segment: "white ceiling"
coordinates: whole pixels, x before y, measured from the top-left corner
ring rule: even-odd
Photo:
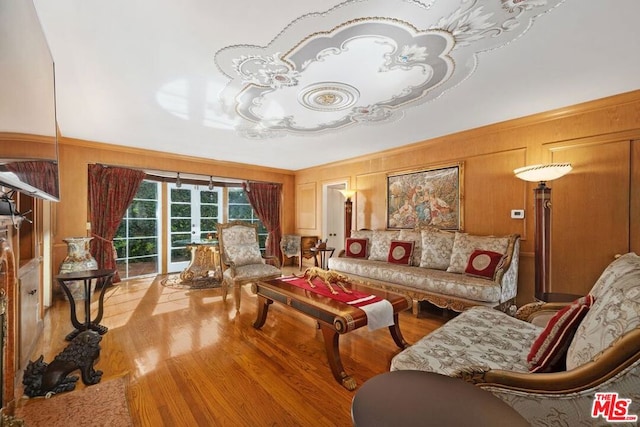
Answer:
[[[34,0],[56,64],[57,120],[63,136],[214,159],[296,170],[392,148],[476,127],[633,90],[640,89],[640,57],[638,53],[640,0],[411,0],[287,1],[137,0]],[[445,43],[442,53],[433,46]],[[347,31],[359,34],[347,40]],[[308,59],[296,63],[295,55]],[[421,45],[427,38],[435,44]]]

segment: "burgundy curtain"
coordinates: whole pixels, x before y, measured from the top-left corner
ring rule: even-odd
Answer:
[[[93,164],[89,166],[88,172],[89,180],[89,199],[90,219],[92,230],[91,253],[96,260],[100,269],[116,269],[116,264],[114,254],[114,248],[112,240],[128,207],[133,199],[146,173],[142,171]],[[117,270],[112,283],[120,282]]]
[[[247,194],[248,200],[259,218],[265,226],[268,232],[266,243],[266,255],[281,257],[279,245],[281,237],[280,219],[281,201],[282,185],[277,183],[250,182],[242,184]]]

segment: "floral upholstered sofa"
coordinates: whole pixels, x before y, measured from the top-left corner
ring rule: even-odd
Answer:
[[[519,309],[515,318],[485,307],[472,307],[392,358],[390,370],[423,370],[461,378],[493,393],[514,408],[534,426],[578,426],[609,425],[615,419],[617,425],[638,425],[640,414],[640,257],[634,253],[628,253],[613,261],[604,271],[587,296],[568,304],[532,303]],[[540,316],[549,321],[540,326],[534,324]],[[549,320],[548,309],[557,312]]]
[[[518,278],[519,235],[495,236],[477,236],[466,233],[444,231],[433,228],[420,230],[363,230],[353,231],[350,238],[346,239],[345,250],[336,257],[329,258],[328,268],[344,274],[354,279],[363,281],[378,287],[403,294],[413,299],[413,313],[418,314],[420,301],[427,301],[440,307],[460,311],[478,305],[498,308],[504,311],[515,307]]]

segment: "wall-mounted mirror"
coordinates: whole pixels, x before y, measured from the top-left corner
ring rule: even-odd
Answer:
[[[55,98],[54,63],[32,0],[1,0],[0,8],[0,187],[14,189],[38,197],[59,201],[58,155]]]

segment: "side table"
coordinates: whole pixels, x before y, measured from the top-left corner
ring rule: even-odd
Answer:
[[[375,427],[394,426],[466,426],[485,427],[504,426],[517,427],[530,425],[516,410],[491,393],[460,379],[425,371],[402,370],[389,372],[372,378],[363,384],[357,392],[352,401],[352,419],[356,427],[377,426]]]
[[[321,248],[317,247],[311,247],[310,250],[314,256],[314,265],[323,269],[327,270],[328,258],[334,255],[335,248],[331,247],[325,247]],[[318,255],[320,255],[320,263],[318,260]]]
[[[199,280],[210,280],[222,283],[222,267],[219,250],[219,245],[217,240],[207,240],[201,239],[185,242],[177,242],[185,245],[191,256],[189,264],[180,274],[181,281],[188,282]]]
[[[552,292],[542,293],[543,294],[536,295],[536,300],[549,303],[554,302],[572,302],[577,299],[585,295],[572,294]]]
[[[68,334],[64,339],[71,342],[79,333],[89,329],[97,332],[101,335],[105,334],[109,328],[99,324],[103,316],[103,311],[104,295],[106,290],[110,285],[115,274],[116,269],[99,269],[97,270],[89,270],[58,274],[56,278],[67,296],[70,304],[70,314],[71,322],[75,330]],[[76,312],[76,303],[73,296],[68,287],[68,282],[80,281],[81,279],[84,283],[84,305],[85,319],[83,323],[78,320]],[[91,302],[91,281],[95,279],[101,281],[101,289],[98,302],[98,311],[95,318],[91,321],[91,312],[90,308]]]

